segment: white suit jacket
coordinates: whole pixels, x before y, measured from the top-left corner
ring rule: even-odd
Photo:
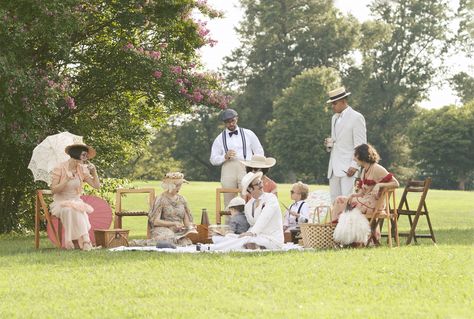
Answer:
[[[367,143],[365,118],[349,106],[341,113],[339,122],[335,123],[340,114],[334,114],[331,121],[331,137],[335,142],[330,154],[330,158],[328,168],[328,178],[330,178],[333,172],[336,177],[341,177],[345,176],[349,167],[359,168],[353,157],[355,147],[361,144]]]
[[[254,214],[252,217],[252,208],[256,199],[252,198],[245,204],[245,213],[247,220],[251,226],[248,231],[267,238],[276,244],[279,245],[283,244],[284,240],[283,233],[283,227],[282,216],[277,197],[271,193],[264,193],[259,199],[259,205],[254,210]]]

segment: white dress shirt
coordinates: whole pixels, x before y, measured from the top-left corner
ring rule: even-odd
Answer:
[[[296,226],[297,224],[296,217],[292,215],[289,213],[290,211],[294,212],[298,212],[299,211],[300,216],[298,217],[298,221],[301,222],[303,217],[306,221],[309,220],[309,206],[303,199],[292,204],[286,212],[285,215],[283,225],[286,226]]]
[[[244,158],[241,131],[237,125],[236,129],[238,133],[237,135],[233,134],[232,136],[229,136],[230,131],[226,128],[225,130],[227,146],[228,150],[233,150],[237,153],[235,159],[242,160],[251,160],[253,154],[264,156],[264,151],[262,146],[257,136],[251,130],[243,128],[243,131],[245,135],[246,149],[246,158]],[[210,160],[211,164],[215,166],[221,165],[225,160],[225,151],[223,142],[222,133],[215,138],[213,143],[211,151]]]

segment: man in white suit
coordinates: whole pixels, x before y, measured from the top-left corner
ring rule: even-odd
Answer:
[[[343,86],[332,91],[328,92],[329,99],[326,103],[331,103],[334,113],[331,122],[331,137],[325,140],[325,145],[330,154],[330,158],[328,168],[328,176],[332,203],[336,197],[342,195],[347,196],[352,194],[355,180],[355,174],[359,168],[354,158],[354,148],[361,144],[367,143],[365,119],[362,114],[352,109],[347,102],[347,96],[352,93],[346,91]]]

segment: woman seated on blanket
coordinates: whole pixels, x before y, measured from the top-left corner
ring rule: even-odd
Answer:
[[[267,193],[274,193],[277,197],[277,184],[271,179],[267,175],[269,169],[275,165],[276,161],[274,158],[262,156],[263,155],[253,155],[251,161],[242,161],[240,162],[246,166],[246,173],[253,172],[262,172],[263,174],[262,178],[263,186],[263,191]],[[247,194],[246,201],[250,200],[251,196]]]
[[[373,146],[369,144],[361,144],[355,148],[354,156],[358,164],[363,170],[355,192],[348,197],[340,196],[336,198],[332,214],[332,218],[333,222],[339,221],[334,234],[335,240],[344,244],[349,244],[350,241],[358,243],[365,243],[367,240],[367,230],[369,233],[367,218],[371,216],[374,212],[375,206],[379,196],[380,187],[398,187],[399,183],[394,176],[378,163],[380,159],[379,155]],[[380,237],[380,231],[374,230],[377,241]],[[357,209],[347,210],[345,213],[346,206]]]
[[[51,205],[51,210],[52,214],[60,219],[65,231],[64,240],[66,249],[74,249],[76,246],[85,251],[90,251],[92,247],[89,235],[89,231],[91,227],[88,215],[93,212],[93,208],[89,205],[82,201],[80,197],[83,190],[83,183],[85,182],[97,189],[100,187],[100,183],[96,168],[93,164],[88,163],[88,159],[92,159],[96,155],[96,151],[90,146],[83,144],[74,144],[66,147],[65,152],[71,157],[67,161],[60,164],[52,171],[52,177],[51,190],[53,194],[53,201]]]
[[[192,223],[193,219],[187,201],[179,192],[183,183],[187,183],[182,173],[178,172],[170,172],[166,174],[161,186],[165,191],[155,199],[154,203],[148,214],[148,220],[151,230],[151,239],[143,240],[136,240],[131,242],[130,245],[141,246],[155,246],[158,242],[162,243],[167,242],[174,245],[184,246],[192,244],[191,240],[184,236],[190,233],[197,233]]]
[[[284,241],[282,229],[282,217],[280,207],[277,199],[275,195],[271,193],[267,193],[263,191],[262,172],[249,172],[242,178],[242,195],[250,194],[251,198],[245,205],[245,214],[251,227],[247,232],[241,234],[237,237],[230,236],[222,237],[213,237],[214,244],[210,250],[220,250],[224,251],[244,249],[280,249]]]

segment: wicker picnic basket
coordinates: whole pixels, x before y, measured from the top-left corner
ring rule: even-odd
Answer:
[[[323,209],[327,209],[326,218],[331,215],[330,214],[331,209],[330,206],[319,206],[315,208],[315,215],[318,219],[316,224],[313,219],[313,223],[304,223],[300,224],[301,234],[304,248],[315,248],[324,249],[335,248],[336,244],[333,238],[334,230],[336,226],[335,224],[325,222],[321,223],[320,220],[320,214]]]

